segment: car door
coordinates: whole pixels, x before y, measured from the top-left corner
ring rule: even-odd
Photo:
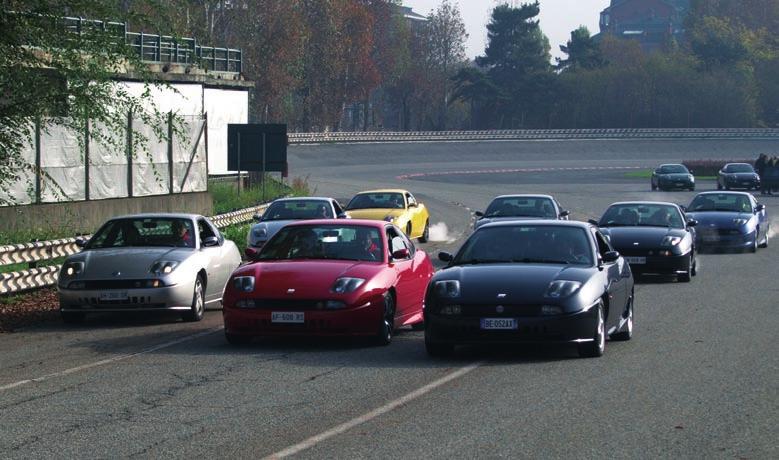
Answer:
[[[769,225],[767,213],[765,206],[758,203],[754,197],[750,195],[750,202],[760,231],[758,235],[756,235],[759,243],[765,238],[767,238],[767,233]]]
[[[620,257],[616,262],[608,263],[600,262],[604,273],[606,277],[606,289],[609,296],[609,311],[606,320],[607,328],[617,324],[619,321],[628,297],[627,286],[630,275],[630,271],[624,258]],[[598,249],[598,255],[601,261],[606,252],[613,251],[613,249],[608,241],[605,237],[599,230],[593,229],[593,235],[596,241]]]
[[[409,222],[411,222],[412,229],[408,236],[410,238],[414,238],[414,235],[421,234],[422,230],[423,223],[420,222],[420,211],[418,203],[411,193],[407,192],[405,194],[405,198],[407,206],[407,210],[409,217]]]
[[[425,252],[418,250],[412,241],[404,235],[401,234],[408,249],[409,249],[412,263],[411,265],[412,275],[414,282],[412,289],[415,294],[410,299],[410,308],[409,315],[422,314],[422,306],[425,294],[429,281],[432,276],[432,272],[430,263]]]
[[[403,232],[396,227],[392,226],[386,227],[389,250],[389,265],[395,270],[396,276],[396,321],[400,321],[414,313],[414,308],[416,287],[418,283],[414,276],[414,259],[410,249],[406,243],[407,239],[402,236]],[[407,249],[409,252],[409,256],[401,259],[393,259],[392,254],[401,249]]]
[[[227,254],[224,254],[226,250],[224,239],[215,227],[204,218],[200,217],[197,222],[199,234],[200,250],[205,259],[205,267],[207,275],[206,298],[206,303],[212,302],[218,300],[221,296],[225,283],[233,268],[224,262]],[[206,247],[203,243],[208,237],[214,237],[218,239],[219,244],[215,246]]]

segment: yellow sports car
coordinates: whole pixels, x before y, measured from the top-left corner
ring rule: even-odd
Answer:
[[[362,192],[354,196],[346,207],[348,214],[355,219],[383,220],[394,224],[405,232],[409,238],[418,238],[420,242],[426,242],[429,237],[429,213],[424,204],[418,202],[409,191],[397,189],[387,189]]]

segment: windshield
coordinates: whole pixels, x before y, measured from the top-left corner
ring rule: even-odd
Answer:
[[[689,173],[686,167],[682,165],[664,165],[660,167],[660,174],[685,174]]]
[[[503,198],[497,198],[491,202],[485,213],[485,217],[530,217],[556,219],[557,217],[553,201],[545,197],[507,197]]]
[[[328,219],[334,217],[332,209],[328,202],[321,200],[287,200],[274,202],[265,212],[262,219],[264,221],[287,220]]]
[[[399,193],[365,193],[356,195],[347,206],[346,210],[371,209],[405,209],[405,203],[403,194]]]
[[[384,261],[384,244],[377,228],[361,226],[337,226],[333,225],[321,226],[295,226],[284,227],[265,245],[258,257],[259,260],[327,259],[363,261]]]
[[[192,221],[184,218],[128,218],[126,219],[116,219],[108,222],[90,239],[86,248],[91,249],[129,247],[195,247],[195,240]]]
[[[724,172],[729,173],[753,173],[754,171],[753,167],[748,164],[730,164],[725,167]]]
[[[484,227],[473,234],[462,247],[453,261],[453,265],[460,265],[490,263],[509,263],[532,264],[539,263],[584,265],[591,266],[593,262],[593,254],[588,236],[584,229],[575,227],[534,225],[517,225],[513,226]]]
[[[675,206],[663,204],[651,204],[627,203],[610,206],[601,218],[599,222],[599,227],[632,226],[655,226],[676,228],[681,229],[685,227],[683,216]]]
[[[711,194],[699,195],[693,200],[688,208],[689,212],[705,212],[709,211],[732,212],[752,212],[752,207],[750,201],[746,196],[738,194],[726,194]]]

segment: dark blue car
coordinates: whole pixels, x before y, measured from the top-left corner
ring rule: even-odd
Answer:
[[[707,249],[726,249],[756,251],[758,247],[768,247],[769,220],[765,206],[757,202],[751,194],[744,192],[705,192],[697,195],[687,208],[687,217],[697,220],[696,235],[696,245],[700,250]]]

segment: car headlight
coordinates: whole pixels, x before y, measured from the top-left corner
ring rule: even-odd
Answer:
[[[342,294],[354,292],[357,289],[365,282],[365,279],[348,277],[342,277],[337,279],[331,289],[332,293]]]
[[[83,272],[85,266],[84,262],[79,261],[77,262],[69,262],[64,265],[61,272],[64,276],[71,277],[75,276]]]
[[[661,246],[666,247],[672,247],[678,245],[682,240],[682,238],[678,236],[672,236],[668,235],[666,236],[665,236],[661,243]]]
[[[460,282],[457,280],[446,280],[444,281],[439,281],[435,283],[435,289],[436,293],[439,297],[446,298],[455,298],[460,296]]]
[[[393,222],[395,218],[391,215],[388,215],[384,217],[383,220],[387,222]]]
[[[737,218],[733,220],[733,223],[737,226],[743,226],[747,224],[748,220],[746,219],[741,218]]]
[[[689,180],[694,182],[694,180],[695,180],[693,175],[691,174],[688,175]]]
[[[259,238],[263,238],[267,236],[267,230],[268,229],[264,228],[253,229],[253,236]]]
[[[237,276],[233,278],[233,285],[234,289],[240,292],[253,292],[255,288],[255,276]]]
[[[583,285],[580,282],[567,280],[558,280],[551,282],[545,294],[546,297],[551,298],[564,298],[572,295]]]
[[[172,273],[178,265],[180,263],[177,261],[156,261],[150,268],[150,273],[157,275],[164,275]]]

